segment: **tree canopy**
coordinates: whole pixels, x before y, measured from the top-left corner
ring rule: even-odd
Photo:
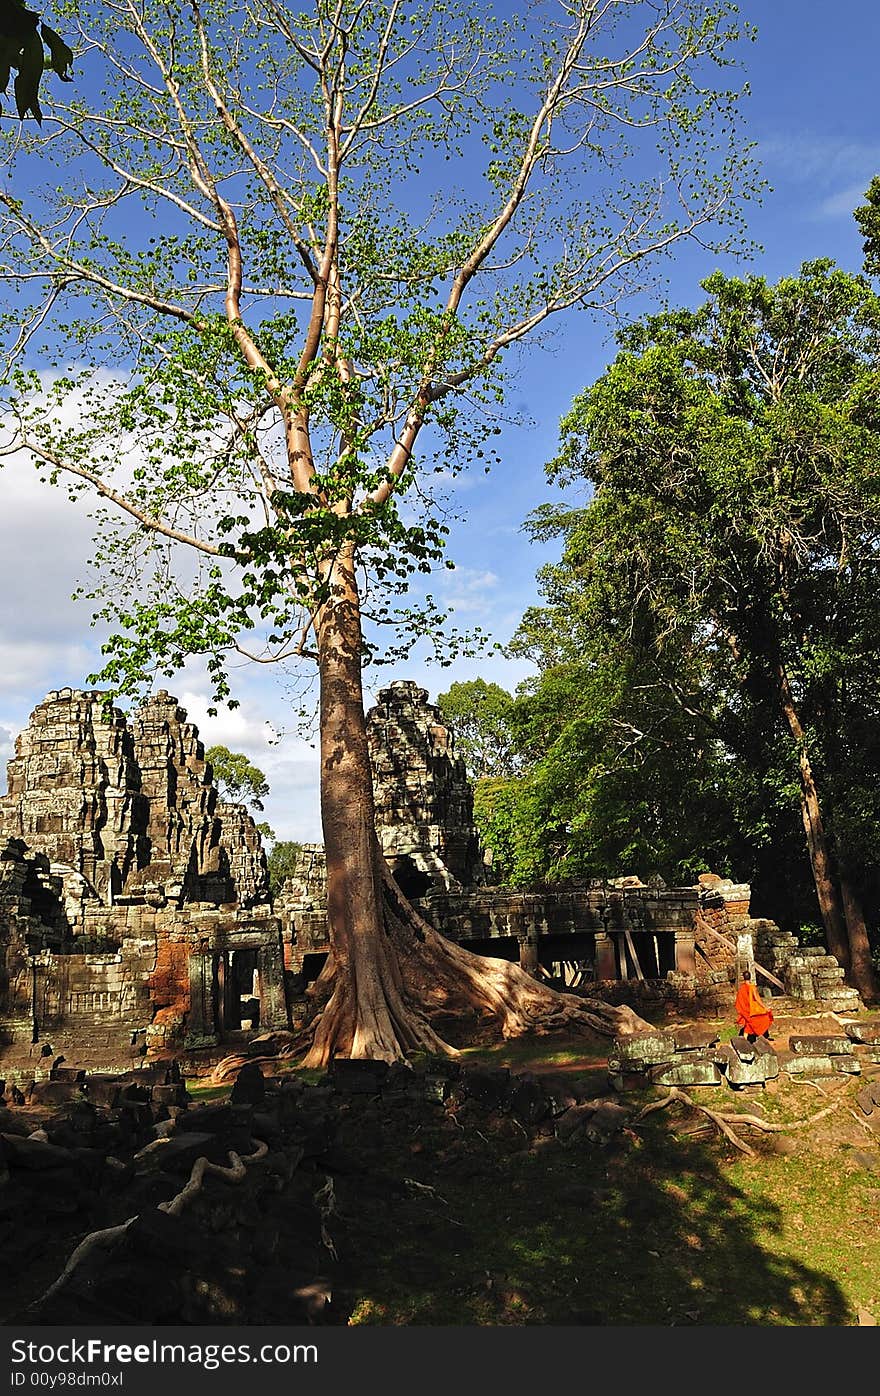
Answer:
[[[457,755],[463,758],[471,780],[513,775],[519,766],[515,736],[510,727],[514,705],[512,696],[498,684],[479,679],[453,683],[447,691],[438,694],[437,702],[444,720],[454,729]]]
[[[707,794],[706,776],[737,760],[753,789],[760,772],[766,809],[798,801],[828,941],[868,994],[874,991],[861,900],[866,890],[865,867],[877,867],[872,831],[879,826],[876,674],[880,665],[880,624],[873,598],[880,583],[880,502],[876,466],[880,444],[877,349],[880,306],[868,282],[818,260],[771,287],[759,275],[740,280],[716,273],[701,284],[709,297],[700,308],[650,316],[621,335],[622,351],[599,381],[579,397],[562,425],[562,449],[549,468],[555,478],[585,484],[593,495],[582,509],[542,508],[532,518],[536,534],[565,537],[565,557],[542,574],[550,609],[526,617],[519,644],[543,647],[546,674],[537,692],[556,682],[575,618],[578,636],[591,634],[586,680],[596,688],[609,674],[596,650],[606,646],[618,677],[627,654],[635,667],[624,687],[626,721],[618,737],[656,758],[667,735],[687,763],[673,783],[683,794],[688,772]],[[644,771],[643,800],[663,793],[650,762]],[[635,804],[633,828],[653,827]],[[716,792],[733,809],[729,778]],[[674,805],[667,805],[665,823],[674,825]],[[700,775],[701,753],[710,766]]]
[[[264,801],[269,792],[269,787],[264,774],[244,753],[231,751],[223,745],[213,745],[205,751],[206,760],[211,764],[214,779],[225,798],[231,801],[243,803],[253,810],[263,812]]]
[[[415,1048],[443,1049],[425,1017],[425,1004],[486,1005],[511,1032],[534,1020],[537,986],[519,982],[501,1003],[488,970],[432,941],[396,899],[377,851],[363,708],[363,663],[410,653],[414,638],[451,638],[434,602],[407,591],[413,579],[445,563],[447,527],[433,486],[469,464],[490,465],[506,354],[569,309],[610,312],[682,238],[730,249],[743,245],[742,202],[757,191],[733,68],[745,33],[731,2],[579,0],[499,14],[465,5],[317,0],[298,12],[279,0],[227,5],[215,0],[127,0],[82,9],[69,21],[90,69],[75,102],[51,101],[51,130],[7,138],[8,172],[0,197],[0,277],[13,310],[0,319],[6,362],[3,455],[25,450],[48,480],[94,501],[100,522],[92,597],[111,630],[100,680],[124,695],[202,655],[217,700],[232,702],[230,662],[316,660],[320,676],[322,808],[333,951],[320,983],[313,1061],[338,1053],[396,1058]]]

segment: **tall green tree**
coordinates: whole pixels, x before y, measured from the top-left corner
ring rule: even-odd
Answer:
[[[173,672],[188,654],[204,655],[219,699],[229,699],[228,657],[316,661],[320,679],[321,793],[332,951],[318,985],[311,1064],[338,1054],[396,1059],[412,1049],[444,1050],[426,1015],[440,1008],[488,1009],[511,1034],[561,1005],[527,976],[460,951],[420,923],[398,894],[376,847],[361,666],[384,652],[374,621],[399,626],[387,654],[408,653],[415,636],[443,633],[443,618],[398,599],[412,576],[443,562],[446,530],[430,498],[433,475],[492,458],[488,415],[501,392],[504,355],[570,308],[612,309],[657,257],[685,237],[739,242],[740,199],[755,188],[739,120],[739,94],[722,86],[743,32],[729,0],[566,0],[500,16],[462,4],[314,0],[299,9],[276,0],[227,5],[215,0],[125,0],[68,11],[90,65],[89,91],[74,104],[51,103],[51,131],[14,144],[3,191],[0,278],[18,308],[3,326],[9,377],[7,451],[26,450],[49,479],[97,499],[102,523],[97,561],[107,579],[105,616],[116,626],[102,677],[119,693],[135,690],[152,671]]]
[[[651,317],[623,335],[624,349],[601,379],[578,399],[563,424],[562,450],[550,469],[558,477],[588,482],[594,492],[588,507],[561,517],[545,510],[535,525],[566,535],[565,569],[581,591],[581,607],[654,654],[657,668],[667,668],[666,690],[736,748],[737,723],[741,739],[759,729],[785,738],[789,759],[782,786],[797,793],[815,889],[829,947],[847,967],[852,982],[870,999],[876,990],[863,908],[865,855],[880,820],[876,790],[880,621],[875,602],[880,576],[880,400],[877,392],[880,307],[867,282],[820,260],[771,287],[763,278],[729,279],[718,273],[701,283],[710,298],[698,309]],[[704,678],[694,685],[676,660],[685,652],[703,655]]]
[[[211,765],[214,779],[226,800],[243,803],[253,810],[263,812],[264,801],[270,789],[264,773],[250,761],[244,753],[231,751],[223,745],[213,745],[205,751],[205,758]]]
[[[453,728],[457,754],[463,758],[471,780],[514,775],[519,765],[515,734],[511,726],[514,703],[514,697],[498,684],[479,679],[453,683],[448,690],[437,695],[437,704],[445,721]]]

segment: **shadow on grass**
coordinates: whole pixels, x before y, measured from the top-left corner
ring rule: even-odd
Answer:
[[[834,1278],[809,1268],[784,1251],[781,1210],[769,1203],[758,1204],[726,1180],[719,1167],[718,1146],[676,1141],[662,1124],[647,1122],[642,1143],[626,1135],[628,1147],[611,1151],[583,1142],[567,1150],[551,1139],[531,1151],[502,1155],[488,1138],[475,1138],[452,1158],[427,1159],[431,1140],[424,1138],[425,1153],[416,1156],[413,1177],[424,1187],[434,1187],[442,1202],[424,1193],[398,1200],[393,1208],[381,1196],[343,1197],[343,1213],[352,1218],[349,1239],[361,1261],[347,1280],[348,1322],[372,1324],[783,1325],[837,1326],[853,1322],[846,1299]]]

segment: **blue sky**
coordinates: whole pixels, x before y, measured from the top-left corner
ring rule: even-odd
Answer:
[[[764,249],[748,264],[725,261],[694,247],[682,250],[669,268],[668,301],[691,305],[700,299],[699,280],[719,265],[729,272],[758,272],[771,280],[796,272],[802,260],[827,255],[849,269],[860,269],[862,245],[851,213],[880,164],[876,55],[880,48],[880,11],[866,0],[839,0],[832,12],[811,0],[768,0],[740,5],[743,17],[759,26],[758,41],[743,50],[752,96],[746,105],[747,125],[769,184],[762,206],[750,206],[750,234]],[[509,640],[525,608],[537,600],[535,571],[553,552],[531,544],[521,528],[528,512],[549,495],[542,468],[556,446],[558,423],[575,394],[595,379],[615,352],[606,331],[575,315],[558,324],[550,347],[519,355],[510,378],[509,409],[528,417],[529,425],[504,430],[501,466],[487,476],[474,472],[457,480],[453,500],[463,518],[454,525],[449,551],[458,569],[437,579],[437,597],[453,607],[458,625],[477,624],[502,642]],[[98,654],[86,604],[69,599],[88,562],[90,539],[88,523],[63,495],[41,488],[31,470],[10,465],[4,472],[0,532],[0,757],[8,760],[14,736],[49,688],[82,685]],[[217,740],[245,752],[266,772],[272,790],[264,814],[280,837],[319,840],[317,752],[291,721],[291,686],[261,669],[239,673],[240,709],[207,720],[208,691],[198,664],[165,685],[180,697],[207,744]],[[434,696],[452,681],[482,675],[512,688],[529,673],[528,665],[494,656],[456,662],[451,669],[430,668],[417,647],[405,663],[366,672],[370,694],[393,678],[415,678]]]

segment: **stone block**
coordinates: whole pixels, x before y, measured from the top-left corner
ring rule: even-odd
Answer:
[[[157,1146],[137,1158],[138,1168],[143,1171],[155,1170],[176,1174],[189,1174],[197,1158],[204,1156],[212,1162],[227,1166],[229,1162],[227,1142],[216,1134],[189,1131],[167,1137],[157,1142]]]
[[[645,1075],[639,1072],[609,1072],[609,1086],[615,1091],[621,1093],[645,1089],[647,1083]]]
[[[29,1104],[49,1105],[66,1104],[84,1099],[83,1082],[56,1080],[34,1082],[34,1084],[29,1094]]]
[[[190,1097],[183,1082],[152,1086],[152,1102],[157,1105],[174,1106],[187,1106],[190,1101]]]
[[[679,1061],[652,1066],[648,1072],[651,1083],[660,1086],[716,1086],[721,1083],[722,1077],[714,1061],[708,1060],[696,1060],[691,1062]]]
[[[70,1167],[74,1164],[75,1155],[68,1149],[41,1140],[9,1133],[5,1133],[0,1136],[8,1167],[35,1171],[42,1171],[59,1168]]]
[[[753,1062],[758,1054],[755,1043],[749,1042],[745,1036],[738,1035],[731,1038],[728,1045],[738,1059],[744,1062]]]
[[[692,1051],[714,1047],[718,1040],[718,1033],[711,1030],[694,1027],[684,1027],[674,1029],[674,1043],[677,1051]]]
[[[853,1042],[847,1035],[810,1035],[792,1034],[789,1038],[789,1047],[791,1051],[808,1055],[851,1055],[853,1051]]]
[[[834,1054],[830,1059],[836,1072],[843,1074],[858,1075],[861,1071],[861,1067],[857,1058],[840,1054]]]
[[[762,1085],[768,1080],[777,1078],[779,1072],[779,1062],[775,1052],[757,1053],[750,1059],[743,1058],[729,1046],[719,1051],[716,1061],[724,1072],[729,1085],[736,1088],[752,1085]]]
[[[389,1064],[385,1062],[360,1059],[334,1058],[328,1068],[328,1078],[336,1089],[347,1093],[360,1094],[377,1094],[381,1089],[388,1076]]]
[[[790,1075],[802,1075],[809,1076],[834,1074],[836,1069],[830,1056],[814,1054],[810,1055],[788,1051],[777,1053],[780,1068]]]
[[[880,1046],[880,1017],[866,1020],[850,1022],[845,1024],[846,1035],[855,1043],[876,1046]]]
[[[624,1065],[628,1065],[639,1062],[646,1066],[668,1062],[673,1058],[676,1048],[674,1035],[657,1031],[642,1031],[614,1040],[609,1058],[609,1064],[612,1057]]]

